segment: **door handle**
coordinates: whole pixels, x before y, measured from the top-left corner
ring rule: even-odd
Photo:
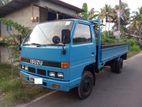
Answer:
[[[93,52],[90,54],[93,56],[96,54]]]

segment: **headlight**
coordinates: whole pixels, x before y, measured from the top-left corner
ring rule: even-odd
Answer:
[[[26,66],[25,65],[25,70],[29,71],[28,70],[28,67]]]
[[[49,72],[49,76],[51,77],[55,77],[56,76],[55,72]]]
[[[64,74],[62,73],[57,73],[57,77],[60,78],[64,78]]]
[[[60,72],[58,73],[59,72],[49,71],[48,75],[49,77],[60,78],[64,78],[64,74]]]
[[[21,65],[21,69],[24,70],[28,71],[28,67],[23,65]]]
[[[22,65],[21,68],[22,69],[24,70],[25,68],[26,67]]]

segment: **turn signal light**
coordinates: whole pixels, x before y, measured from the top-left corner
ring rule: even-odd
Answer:
[[[53,83],[52,88],[57,89],[61,88],[60,87],[60,85],[54,84]]]
[[[66,62],[62,62],[61,64],[61,68],[65,69],[68,68],[69,68],[70,64]]]

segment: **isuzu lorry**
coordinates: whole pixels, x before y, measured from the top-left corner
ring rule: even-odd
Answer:
[[[91,93],[95,84],[95,74],[100,72],[105,66],[111,66],[111,71],[117,73],[121,73],[123,65],[123,60],[127,59],[128,45],[126,44],[104,45],[101,44],[101,28],[100,19],[92,21],[79,19],[66,19],[64,20],[60,20],[43,23],[39,24],[35,27],[30,35],[26,37],[21,46],[21,52],[20,61],[21,69],[20,73],[23,80],[27,81],[32,84],[36,84],[54,90],[67,92],[74,88],[77,90],[78,96],[82,99],[87,98]]]

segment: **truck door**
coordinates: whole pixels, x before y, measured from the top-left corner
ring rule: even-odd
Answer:
[[[90,24],[82,23],[78,23],[75,28],[75,29],[72,42],[70,53],[70,58],[71,68],[72,66],[71,70],[71,74],[70,74],[72,79],[75,79],[80,78],[82,73],[85,66],[93,62],[94,61],[95,61],[96,54],[95,51],[95,47],[92,37],[93,39],[93,33],[92,35],[91,30],[92,30]]]

